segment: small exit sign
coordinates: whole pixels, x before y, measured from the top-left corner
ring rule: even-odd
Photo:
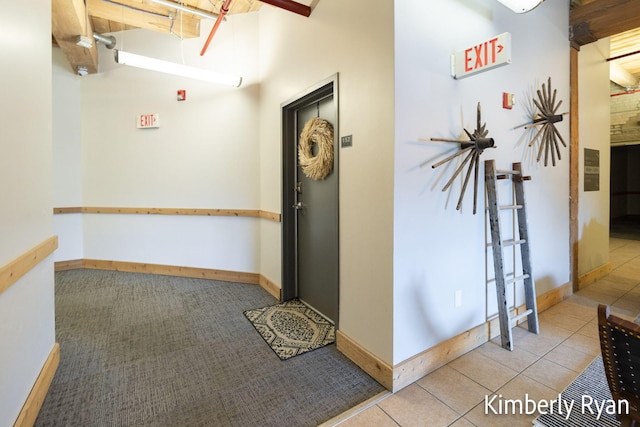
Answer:
[[[160,128],[160,119],[158,113],[154,113],[152,114],[146,114],[138,115],[136,122],[137,128],[141,129],[146,128]]]

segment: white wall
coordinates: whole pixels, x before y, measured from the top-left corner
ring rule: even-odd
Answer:
[[[578,74],[579,84],[579,211],[578,275],[583,275],[607,263],[609,259],[609,228],[610,166],[610,101],[609,66],[605,59],[609,57],[609,39],[604,39],[581,47],[579,54]],[[600,191],[584,191],[584,148],[600,150]]]
[[[514,127],[528,121],[532,95],[549,76],[563,103],[559,112],[569,111],[569,80],[568,1],[548,1],[529,13],[517,15],[493,0],[463,1],[439,0],[435,1],[395,0],[395,146],[394,291],[393,360],[396,364],[480,323],[496,313],[495,289],[485,281],[493,274],[491,252],[484,249],[488,239],[484,211],[483,165],[478,186],[479,213],[472,215],[472,191],[467,190],[461,212],[455,209],[462,182],[458,179],[447,193],[441,191],[454,167],[431,169],[432,164],[454,152],[456,145],[421,141],[430,137],[459,138],[464,127],[472,133],[475,127],[477,102],[482,104],[482,118],[498,148],[486,150],[481,160],[494,159],[499,170],[509,168],[512,162],[520,161],[532,180],[525,185],[528,209],[534,273],[538,295],[569,281],[568,148],[562,148],[562,159],[555,167],[536,164],[533,150],[526,143],[532,135]],[[505,32],[512,33],[512,64],[458,80],[450,76],[450,55]],[[511,111],[502,108],[502,92],[515,93],[517,103]],[[568,119],[557,126],[565,140],[569,141]],[[462,291],[462,306],[454,309],[454,293]]]
[[[81,106],[81,77],[73,73],[67,60],[60,48],[54,48],[52,52],[53,106],[53,203],[55,207],[77,207],[82,206],[82,191],[83,175],[81,130],[80,126],[82,113]],[[59,247],[54,256],[54,261],[79,259],[83,257],[83,231],[81,214],[54,215],[54,231],[59,237]]]
[[[272,210],[279,209],[281,202],[281,104],[335,73],[339,73],[339,136],[353,135],[353,146],[339,151],[340,254],[340,285],[339,330],[388,363],[392,363],[393,206],[393,2],[379,2],[374,9],[367,0],[323,0],[318,2],[310,17],[306,18],[269,6],[260,8],[261,105],[260,110],[260,191],[262,208]],[[281,274],[281,229],[279,225],[262,223],[261,269],[268,277],[280,279]]]
[[[259,167],[258,148],[257,13],[249,13],[231,17],[221,26],[205,55],[201,57],[199,53],[213,23],[203,20],[201,38],[181,40],[175,36],[137,30],[115,33],[117,49],[202,68],[243,76],[242,88],[232,88],[119,65],[113,60],[113,52],[100,45],[100,73],[79,78],[59,76],[60,85],[68,85],[69,80],[80,79],[80,118],[75,129],[69,129],[69,134],[80,133],[81,147],[73,139],[60,144],[56,159],[58,203],[66,205],[130,207],[259,209],[258,175]],[[259,219],[221,217],[108,215],[83,214],[80,227],[72,215],[58,215],[55,222],[61,226],[61,241],[75,240],[79,229],[83,239],[63,254],[69,259],[86,258],[164,264],[249,272],[259,272]],[[136,129],[137,114],[160,113],[160,129]],[[187,101],[177,102],[176,97],[178,89],[186,89]],[[61,151],[74,144],[73,155],[63,156]],[[77,99],[62,100],[76,109]],[[67,189],[67,184],[77,177],[80,183]]]
[[[0,267],[5,265],[53,235],[51,173],[52,90],[51,83],[51,25],[50,2],[43,0],[12,3],[0,16],[0,52],[7,61],[0,69],[0,80],[4,83],[0,103],[1,130],[0,145],[0,199],[3,207],[0,211]],[[0,295],[0,426],[12,426],[20,411],[54,343],[53,257],[48,257]]]

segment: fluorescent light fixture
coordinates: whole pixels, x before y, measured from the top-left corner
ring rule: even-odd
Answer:
[[[516,13],[523,13],[528,12],[533,9],[545,0],[497,0],[502,4],[510,9]]]
[[[117,63],[145,69],[174,75],[236,87],[240,86],[242,82],[242,77],[218,73],[202,69],[144,56],[118,50],[114,50],[114,58]]]

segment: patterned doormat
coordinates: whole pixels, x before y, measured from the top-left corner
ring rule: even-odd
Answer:
[[[271,306],[245,311],[244,314],[267,343],[280,359],[285,360],[335,342],[335,330],[334,325],[299,300],[295,299]]]

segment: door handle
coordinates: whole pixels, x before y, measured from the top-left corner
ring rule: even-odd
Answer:
[[[300,202],[298,202],[291,206],[297,210],[300,210],[304,208],[304,207],[303,203],[299,201]]]

